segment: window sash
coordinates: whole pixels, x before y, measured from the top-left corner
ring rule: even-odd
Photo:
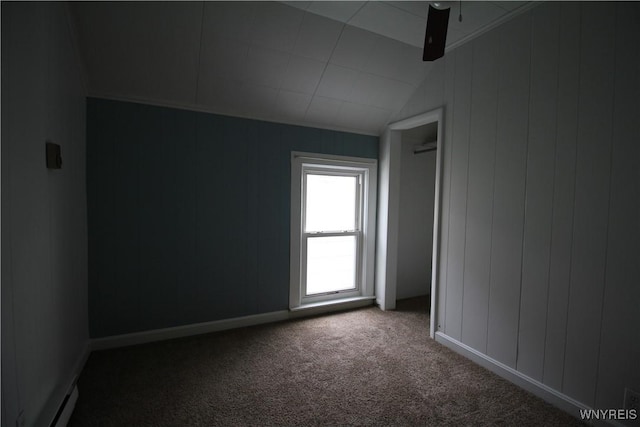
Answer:
[[[302,190],[301,209],[302,213],[301,226],[302,228],[301,233],[323,233],[349,231],[362,231],[363,215],[364,211],[363,200],[363,184],[365,171],[357,171],[322,167],[315,165],[312,166],[304,165],[302,171]],[[356,206],[355,213],[354,230],[333,230],[310,232],[305,232],[307,221],[307,179],[308,175],[342,176],[347,177],[355,177],[357,181],[356,198],[354,202]]]
[[[334,232],[323,232],[303,233],[301,237],[301,287],[302,289],[301,298],[303,302],[313,302],[323,299],[328,296],[339,294],[355,294],[359,295],[362,289],[362,261],[363,253],[362,249],[363,233],[358,230],[354,231]],[[308,238],[321,239],[327,237],[338,237],[340,236],[356,236],[356,242],[355,267],[354,287],[320,293],[308,294],[307,286],[308,246]]]

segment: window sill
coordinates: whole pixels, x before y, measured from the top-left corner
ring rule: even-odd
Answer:
[[[372,304],[376,297],[372,296],[361,296],[357,297],[350,297],[319,302],[304,304],[296,307],[290,308],[293,316],[298,316],[296,315],[304,316],[324,313],[334,311],[345,310],[355,308],[364,307]]]

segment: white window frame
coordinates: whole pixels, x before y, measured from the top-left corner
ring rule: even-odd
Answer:
[[[374,273],[375,251],[377,176],[377,159],[371,159],[299,152],[291,152],[291,231],[290,254],[290,310],[298,310],[331,304],[374,299]],[[305,210],[304,178],[308,173],[332,175],[350,175],[360,177],[358,195],[359,213],[355,230],[317,233],[305,233],[303,229]],[[356,287],[352,289],[306,296],[306,243],[309,238],[335,236],[352,235],[357,236]]]

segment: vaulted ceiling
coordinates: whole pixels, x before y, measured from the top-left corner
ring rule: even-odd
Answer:
[[[357,132],[377,135],[395,114],[399,112],[427,76],[434,63],[422,62],[422,48],[429,2],[419,1],[378,2],[374,1],[354,1],[266,2],[73,2],[71,7],[87,77],[89,95],[186,108],[236,116]],[[447,44],[449,50],[530,7],[527,2],[449,2],[452,8]],[[461,5],[463,21],[457,21]]]

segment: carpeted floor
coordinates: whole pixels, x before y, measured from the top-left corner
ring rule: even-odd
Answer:
[[[397,311],[385,312],[373,307],[335,314],[92,353],[79,381],[79,398],[69,426],[338,426],[353,425],[374,426],[503,425],[560,426],[581,425],[579,421],[462,357],[430,339],[428,333],[427,298],[400,301]]]

